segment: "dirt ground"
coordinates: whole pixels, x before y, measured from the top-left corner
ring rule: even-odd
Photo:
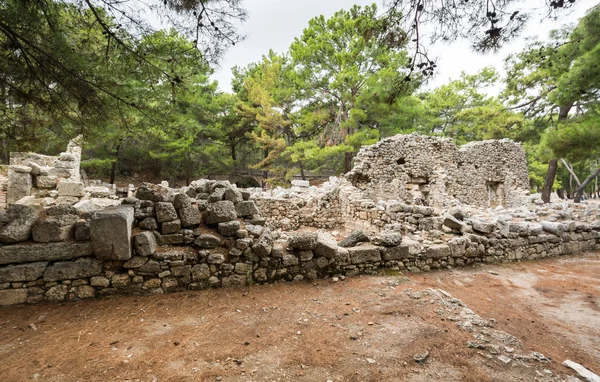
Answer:
[[[600,374],[600,254],[589,254],[532,262],[480,266],[449,271],[414,274],[387,274],[349,278],[334,283],[332,279],[309,283],[302,282],[139,297],[120,297],[71,303],[5,307],[0,309],[0,380],[5,381],[326,381],[544,381],[569,380],[574,373],[560,364],[569,358]],[[468,332],[441,312],[440,303],[427,292],[430,288],[441,289],[453,306],[462,306],[451,295],[493,326]],[[515,343],[501,347],[501,354],[466,346],[481,332],[502,332]],[[521,356],[536,351],[552,361],[540,361]],[[508,364],[498,358],[504,354],[513,359]],[[420,354],[429,356],[420,363],[413,358]]]

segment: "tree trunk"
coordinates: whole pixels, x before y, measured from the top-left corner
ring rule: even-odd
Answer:
[[[299,162],[299,163],[301,178],[302,180],[306,180],[305,174],[302,161]]]
[[[233,161],[236,162],[237,158],[236,151],[236,144],[231,143],[231,156]]]
[[[550,203],[550,198],[555,177],[557,169],[557,165],[558,161],[555,159],[551,159],[548,164],[548,168],[544,183],[542,190],[542,194],[541,197],[544,203]]]
[[[549,203],[553,185],[556,174],[558,160],[553,158],[549,162],[548,170],[547,172],[542,190],[542,199],[545,203]],[[569,112],[573,106],[574,102],[571,102],[566,104],[559,107],[559,113],[558,120],[559,122],[566,119],[568,116]]]
[[[188,152],[186,156],[186,186],[188,186],[190,185],[191,177],[191,154]]]
[[[116,148],[115,158],[117,158],[113,162],[111,166],[110,180],[109,184],[113,184],[115,183],[116,169],[117,163],[119,160],[121,147],[121,143],[119,143]]]
[[[558,196],[562,199],[566,198],[565,197],[564,192],[565,190],[561,188],[559,188],[558,190],[557,188],[557,192],[556,190]]]
[[[351,152],[347,152],[345,153],[344,164],[344,173],[348,173],[351,169],[352,161],[352,154]]]
[[[587,178],[584,181],[578,190],[575,196],[574,201],[576,203],[580,203],[583,193],[588,184],[594,179],[598,177],[600,174],[600,166],[596,171]]]
[[[568,197],[570,198],[573,194],[573,176],[570,172],[569,177],[569,190]]]

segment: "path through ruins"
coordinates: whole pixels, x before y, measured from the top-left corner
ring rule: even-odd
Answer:
[[[440,272],[355,277],[334,282],[330,278],[313,283],[297,282],[139,297],[123,297],[58,304],[46,303],[0,308],[0,373],[5,381],[37,380],[42,381],[308,381],[567,381],[572,372],[560,364],[566,359],[577,361],[599,374],[600,367],[600,254],[587,254],[529,262],[480,266]]]

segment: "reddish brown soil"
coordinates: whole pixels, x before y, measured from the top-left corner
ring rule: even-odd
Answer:
[[[0,309],[0,381],[216,381],[514,381],[555,380],[557,374],[565,377],[574,373],[560,365],[566,358],[581,363],[596,373],[600,373],[600,254],[588,254],[557,259],[418,274],[357,277],[334,283],[326,279],[313,283],[293,283],[138,297],[122,297],[73,303],[6,307]],[[454,322],[441,320],[426,297],[418,300],[409,298],[405,292],[409,287],[413,290],[442,289],[460,299],[484,319],[496,319],[495,328],[516,336],[524,346],[518,352],[524,354],[536,351],[552,358],[552,362],[543,364],[514,361],[507,365],[481,350],[467,348],[466,342],[473,339],[473,335],[460,329]],[[427,351],[431,354],[423,364],[416,363],[412,356]]]

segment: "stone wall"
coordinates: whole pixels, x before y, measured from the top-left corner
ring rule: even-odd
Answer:
[[[481,262],[500,262],[562,255],[600,248],[600,221],[596,210],[586,214],[592,222],[574,221],[526,221],[516,216],[486,218],[457,208],[440,214],[434,208],[393,202],[385,205],[357,205],[357,213],[372,211],[361,218],[365,222],[382,221],[384,228],[375,233],[356,230],[339,243],[327,232],[284,232],[268,229],[249,194],[223,182],[201,180],[175,194],[164,186],[148,185],[137,190],[136,197],[125,198],[122,205],[94,211],[68,206],[54,206],[49,209],[16,205],[9,219],[4,218],[0,235],[0,301],[1,305],[50,301],[65,301],[119,294],[150,294],[192,289],[233,286],[359,274],[371,274],[382,268],[414,272],[451,268]],[[556,209],[564,218],[575,215]],[[47,242],[39,242],[39,238],[52,239]],[[554,214],[547,219],[555,220]]]
[[[81,142],[81,136],[69,142],[66,151],[55,157],[33,153],[11,153],[8,171],[7,202],[9,206],[19,201],[27,203],[26,199],[45,198],[58,198],[58,204],[71,204],[79,200],[84,194],[84,185],[80,182]]]
[[[344,181],[332,178],[320,188],[310,187],[307,181],[294,181],[292,189],[277,189],[267,193],[239,190],[227,181],[199,180],[180,190],[169,189],[168,184],[144,184],[130,197],[121,200],[86,198],[62,199],[65,203],[45,208],[38,205],[14,204],[6,212],[0,211],[0,305],[72,300],[118,294],[148,294],[187,290],[373,273],[382,268],[413,272],[452,268],[480,262],[503,262],[563,255],[600,249],[600,205],[541,204],[534,197],[525,197],[523,169],[524,154],[521,147],[509,141],[486,141],[467,145],[458,150],[450,140],[412,135],[389,138],[359,153],[356,166]],[[339,229],[346,237],[338,242],[334,236]],[[35,171],[35,165],[28,161],[31,172]]]
[[[449,138],[412,135],[399,135],[385,139],[372,146],[363,147],[356,156],[354,168],[345,176],[353,186],[363,191],[365,197],[375,201],[380,200],[398,200],[408,203],[423,204],[438,207],[445,207],[449,201],[456,199],[463,203],[483,207],[493,207],[500,205],[508,207],[518,206],[527,194],[529,186],[525,153],[520,145],[509,140],[483,141],[465,145],[459,150]]]

